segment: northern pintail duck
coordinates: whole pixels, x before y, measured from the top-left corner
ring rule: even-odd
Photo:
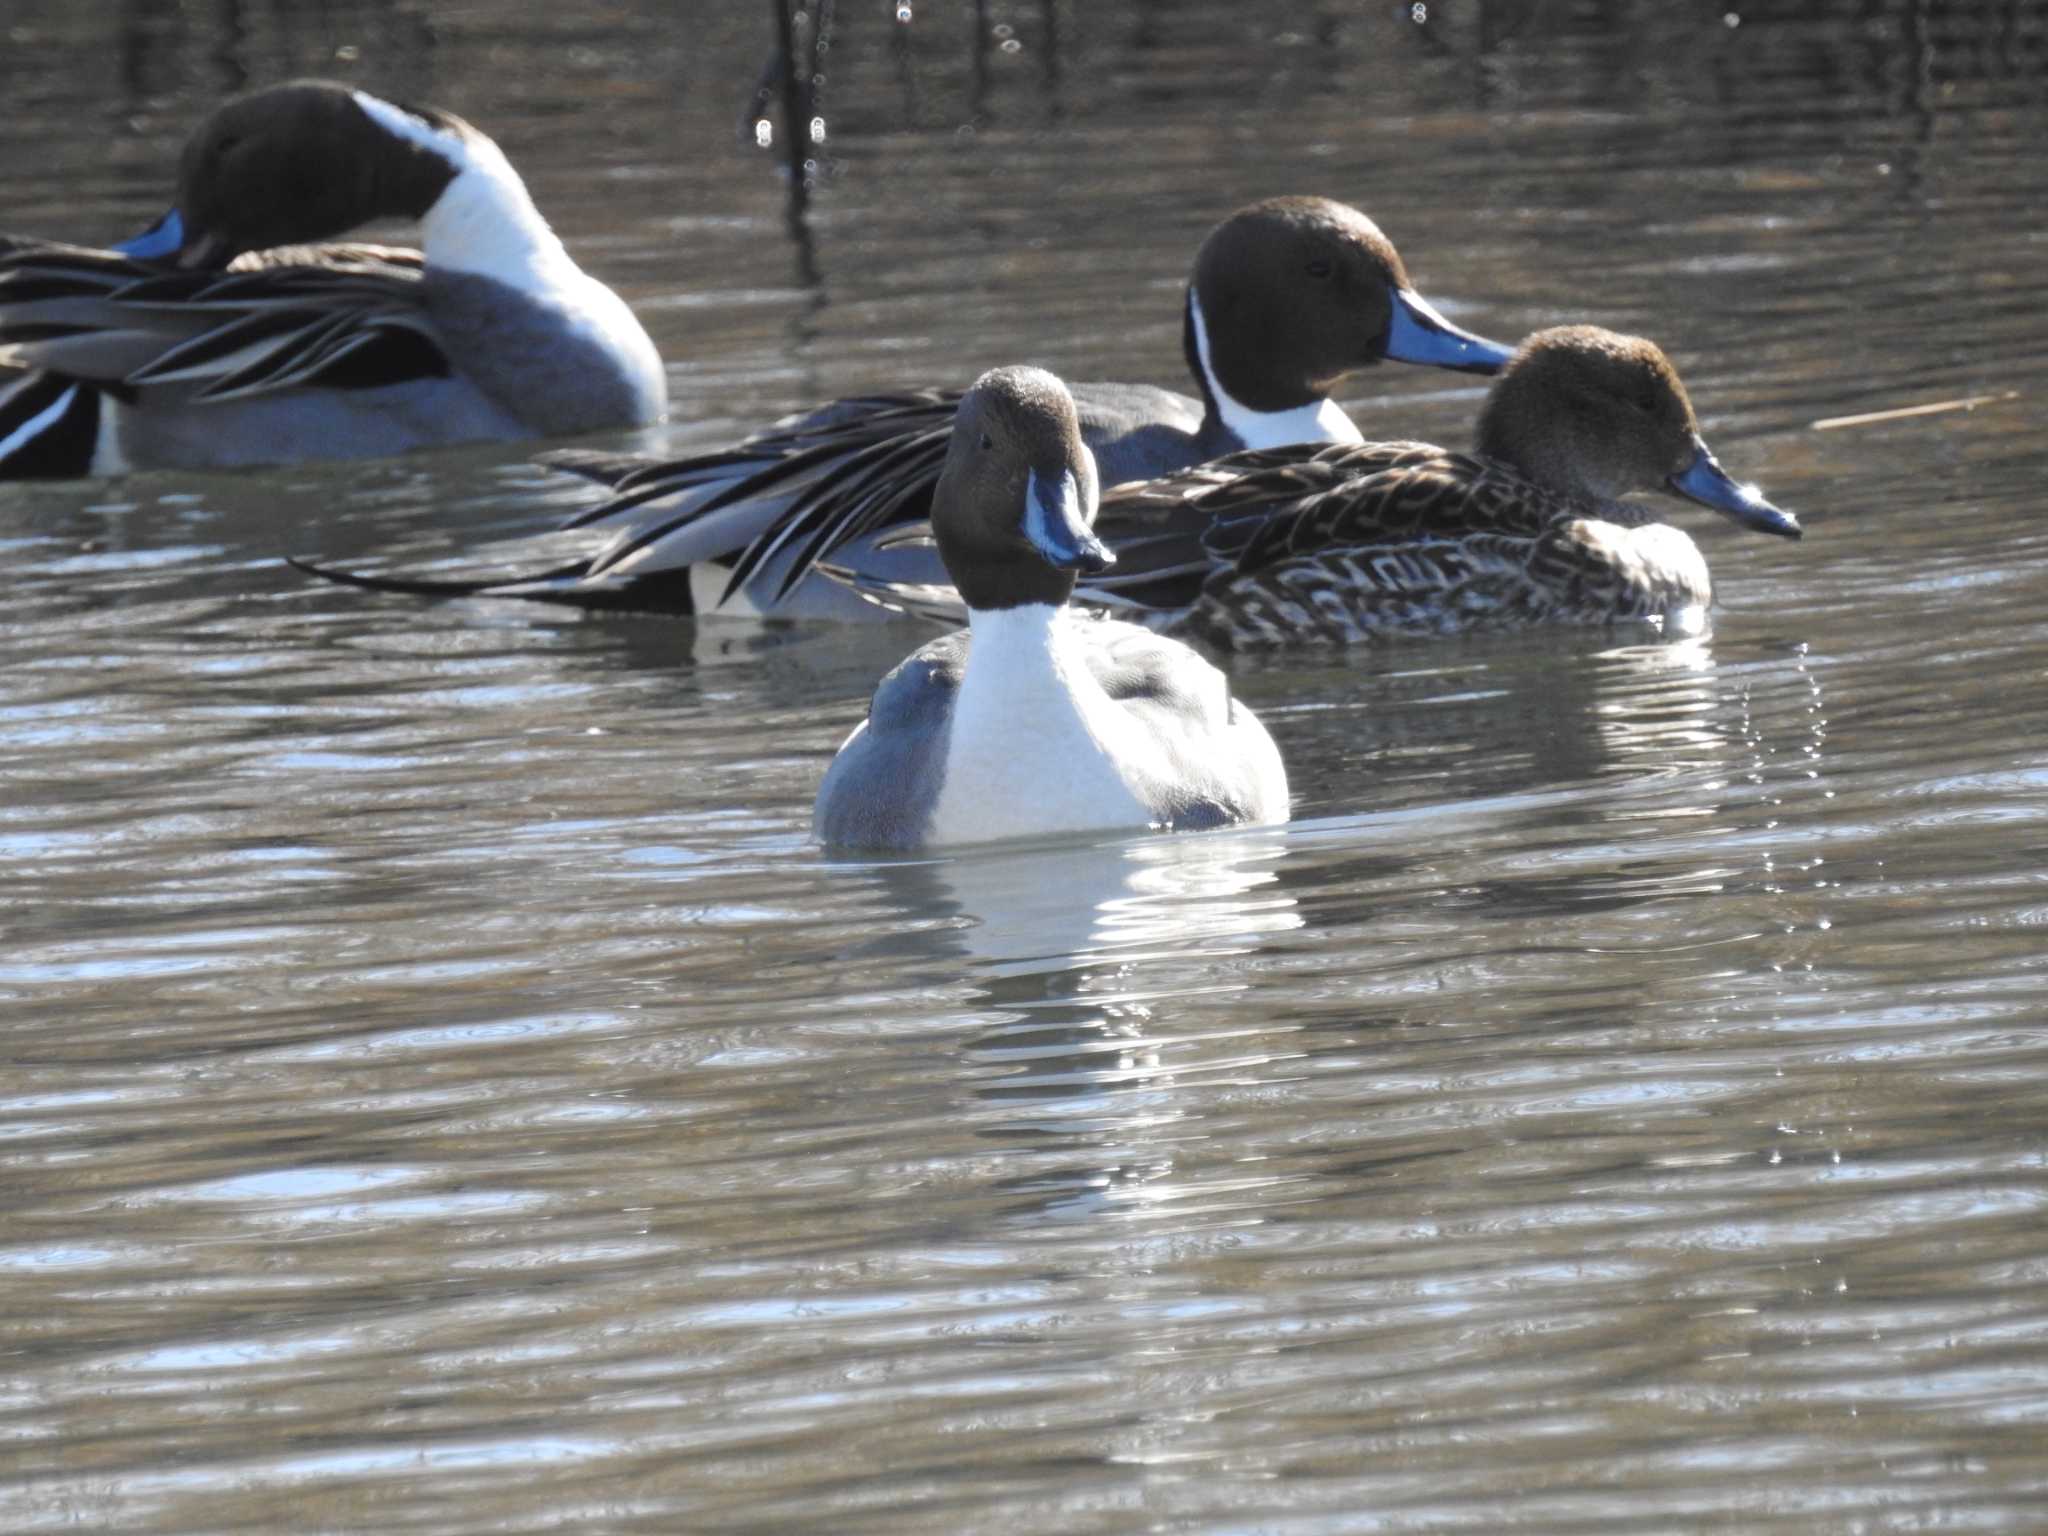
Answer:
[[[667,403],[663,369],[651,340],[621,298],[577,267],[497,145],[463,120],[433,109],[403,107],[334,83],[304,80],[259,91],[216,108],[184,147],[174,208],[146,234],[112,250],[0,239],[0,478],[376,456],[434,444],[576,433],[655,422]],[[384,216],[420,220],[421,250],[313,244]]]
[[[1116,568],[1084,578],[1077,599],[1222,647],[1351,643],[1387,636],[1432,636],[1553,621],[1595,623],[1647,618],[1681,630],[1694,628],[1713,599],[1707,565],[1690,537],[1626,495],[1664,492],[1714,508],[1742,527],[1797,540],[1799,521],[1727,475],[1703,440],[1685,389],[1664,353],[1649,340],[1573,325],[1531,335],[1495,382],[1480,417],[1472,454],[1409,442],[1250,452],[1107,495],[1096,530],[1118,557]],[[879,601],[942,619],[958,611],[958,598],[943,587],[841,565],[834,573]],[[919,543],[918,529],[905,529],[897,542]]]
[[[877,614],[814,572],[820,557],[842,555],[894,524],[925,518],[960,395],[932,389],[839,401],[719,453],[663,462],[568,452],[548,460],[613,484],[614,494],[567,524],[613,532],[598,551],[525,577],[473,583],[377,581],[373,585],[446,595],[485,592],[586,605],[792,617],[873,618]],[[1201,398],[1142,384],[1085,383],[1072,386],[1082,432],[1106,486],[1166,474],[1231,452],[1300,442],[1357,443],[1362,435],[1329,394],[1348,374],[1386,358],[1475,372],[1494,373],[1510,351],[1451,324],[1416,292],[1393,245],[1364,213],[1322,197],[1285,197],[1252,204],[1220,223],[1199,247],[1183,307],[1183,351]]]
[[[1148,827],[1187,828],[1284,821],[1289,811],[1286,777],[1278,752],[1259,720],[1231,697],[1225,677],[1190,648],[1138,626],[1074,613],[1066,605],[1078,573],[1102,571],[1113,559],[1089,527],[1098,502],[1098,475],[1070,394],[1058,379],[1036,368],[1002,368],[983,375],[961,400],[931,505],[938,551],[967,608],[969,628],[926,644],[882,679],[865,720],[845,741],[826,774],[816,802],[815,831],[826,845],[889,849]]]

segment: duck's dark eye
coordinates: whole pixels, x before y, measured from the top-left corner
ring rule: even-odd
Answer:
[[[992,450],[994,445],[992,438],[988,433],[985,432],[980,435],[980,441],[979,445],[982,450],[987,451]]]
[[[1309,276],[1319,279],[1326,279],[1333,275],[1334,269],[1334,263],[1326,258],[1314,258],[1307,263],[1306,270]]]

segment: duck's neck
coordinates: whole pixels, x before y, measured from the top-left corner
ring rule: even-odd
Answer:
[[[1064,606],[1047,603],[1028,603],[993,609],[969,608],[968,618],[972,639],[962,687],[962,703],[972,695],[979,701],[992,702],[1021,718],[1027,710],[1053,703],[1071,703],[1077,682],[1086,676],[1085,668],[1075,668],[1069,660],[1069,627],[1073,620]]]
[[[526,290],[576,269],[564,246],[535,207],[519,177],[496,146],[487,141],[470,146],[465,165],[422,221],[422,250],[430,267],[471,273]]]
[[[1612,497],[1596,497],[1600,518],[1618,526],[1634,528],[1661,522],[1657,509],[1653,506]]]
[[[1577,444],[1582,442],[1541,398],[1529,393],[1517,395],[1512,376],[1496,385],[1475,427],[1474,451],[1481,460],[1504,465],[1535,485],[1595,512],[1602,520],[1629,528],[1659,521],[1655,508],[1622,499],[1628,488],[1611,475],[1592,474]]]
[[[445,132],[373,96],[358,92],[357,103],[388,132],[433,153],[453,166],[456,174],[421,220],[421,248],[429,269],[483,276],[527,292],[560,280],[563,273],[577,271],[564,246],[534,204],[524,184],[496,144],[479,134]]]
[[[1234,398],[1217,376],[1208,329],[1197,293],[1191,289],[1188,295],[1188,317],[1197,367],[1212,420],[1248,449],[1275,448],[1300,443],[1355,444],[1363,441],[1361,432],[1337,403],[1325,395],[1298,407],[1272,411],[1255,410]]]

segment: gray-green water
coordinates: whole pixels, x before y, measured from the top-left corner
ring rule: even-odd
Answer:
[[[772,36],[766,6],[121,6],[15,0],[0,31],[0,227],[108,240],[154,216],[183,130],[224,89],[315,71],[458,109],[500,138],[575,251],[634,300],[671,363],[676,420],[646,442],[699,447],[828,396],[1035,360],[1076,376],[1177,378],[1179,285],[1199,234],[1252,196],[1321,190],[1374,213],[1443,308],[1494,336],[1581,317],[1654,335],[1675,355],[1721,456],[1808,523],[1797,547],[1690,518],[1723,592],[1708,638],[1577,633],[1238,663],[1235,674],[1287,753],[1299,798],[1290,828],[875,864],[824,861],[805,839],[815,780],[879,674],[923,634],[589,618],[501,603],[418,604],[307,584],[282,550],[430,559],[559,520],[585,493],[499,449],[340,468],[0,488],[0,1193],[0,1524],[9,1529],[771,1532],[2023,1531],[2048,1526],[2048,533],[2040,518],[2048,355],[2048,17],[2038,5],[1519,6],[1065,3],[974,8],[840,2],[824,100],[835,175],[793,241],[774,167],[737,129]],[[1462,440],[1481,392],[1469,380],[1382,368],[1348,400],[1370,433]],[[1972,396],[1978,408],[1816,430],[1815,421]]]

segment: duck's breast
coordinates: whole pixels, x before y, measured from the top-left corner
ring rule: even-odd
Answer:
[[[558,284],[532,292],[476,274],[429,270],[423,282],[427,306],[450,359],[480,389],[535,435],[561,435],[649,424],[659,419],[667,406],[663,369],[650,341],[623,301],[601,284],[574,270]]]

